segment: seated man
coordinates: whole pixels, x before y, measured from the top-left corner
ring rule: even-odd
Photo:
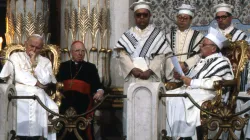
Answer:
[[[200,106],[204,101],[212,99],[215,95],[214,86],[213,88],[214,81],[223,80],[221,79],[230,80],[234,79],[233,72],[231,66],[230,61],[219,53],[223,46],[223,44],[226,40],[226,38],[214,28],[210,27],[208,35],[207,34],[205,38],[200,45],[201,60],[193,67],[188,72],[187,76],[180,76],[185,85],[183,87],[173,90],[167,92],[167,94],[181,94],[186,93],[190,94]],[[167,131],[169,136],[176,137],[190,137],[195,134],[195,130],[197,126],[201,125],[200,120],[200,110],[193,105],[189,99],[182,98],[178,97],[166,98],[167,104],[166,103],[167,111]]]
[[[85,53],[85,47],[82,41],[76,41],[72,43],[70,51],[72,59],[68,61],[64,62],[60,65],[59,72],[57,76],[57,80],[64,83],[64,89],[63,94],[65,98],[62,99],[62,102],[59,110],[60,114],[64,114],[68,111],[73,109],[78,115],[86,112],[90,110],[93,106],[95,100],[101,100],[103,96],[104,92],[101,84],[96,66],[94,64],[84,61]],[[93,136],[93,129],[92,124],[86,127],[88,128],[83,132],[82,130],[78,130],[78,132],[83,139],[90,140],[94,139]],[[64,138],[66,140],[77,140],[76,136],[72,133],[68,133]],[[61,137],[62,132],[58,133]]]
[[[8,60],[5,64],[0,74],[0,77],[6,79],[4,80],[15,78],[14,80],[17,93],[17,96],[31,96],[35,95],[39,97],[41,101],[51,109],[55,111],[57,110],[57,106],[50,98],[45,91],[50,83],[56,83],[56,80],[53,74],[52,69],[52,65],[49,59],[39,55],[43,47],[43,39],[40,35],[34,34],[29,36],[25,44],[25,52],[16,52],[10,55],[10,59],[13,63],[15,70],[15,77],[13,77],[13,66]],[[20,140],[29,140],[27,139],[37,140],[41,138],[48,138],[48,116],[46,111],[36,100],[24,99],[17,99],[17,134]]]

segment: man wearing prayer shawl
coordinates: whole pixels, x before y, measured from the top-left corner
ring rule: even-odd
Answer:
[[[130,83],[135,82],[141,82],[146,81],[155,82],[161,80],[160,67],[165,54],[171,52],[171,48],[169,48],[165,39],[165,35],[158,29],[149,23],[151,15],[151,3],[143,0],[139,0],[131,5],[130,9],[134,11],[134,17],[136,26],[131,28],[123,34],[114,48],[114,51],[118,53],[120,71],[125,81],[124,86],[124,94],[127,95],[126,91]],[[124,99],[123,116],[123,127],[124,135],[126,135],[126,117],[127,119],[126,110],[126,102]]]
[[[177,22],[176,23],[178,28],[171,29],[170,33],[166,34],[166,38],[169,43],[172,50],[175,54],[189,53],[194,52],[198,52],[199,50],[199,44],[202,40],[204,36],[203,35],[203,34],[198,31],[191,29],[192,20],[194,16],[194,14],[195,8],[190,5],[184,4],[182,4],[178,9],[177,7],[178,13],[176,18]],[[200,58],[198,54],[194,55],[190,54],[189,55],[185,55],[177,56],[178,59],[184,72],[186,71],[199,61]],[[167,81],[176,82],[180,81],[179,77],[173,69],[174,67],[172,64],[171,59],[167,59],[166,65],[168,66],[168,70],[167,68],[165,73]]]
[[[214,6],[215,16],[215,20],[217,21],[218,25],[217,30],[221,32],[224,36],[230,35],[232,37],[232,41],[245,40],[247,41],[249,37],[247,37],[246,33],[239,29],[235,28],[233,24],[232,25],[233,13],[233,6],[225,3],[221,3],[219,4]],[[241,91],[245,91],[245,87],[247,83],[248,72],[247,65],[248,67],[248,63],[247,62],[246,67],[243,71],[241,75],[241,84],[240,89]]]
[[[15,52],[11,55],[9,59],[13,62],[15,70],[15,79],[13,79],[13,66],[8,60],[5,64],[0,74],[0,77],[6,80],[10,80],[11,79],[15,80],[15,85],[17,93],[17,96],[31,96],[35,95],[39,97],[42,102],[49,108],[55,112],[58,112],[58,108],[56,104],[50,98],[44,90],[46,89],[48,84],[57,82],[53,74],[52,67],[50,60],[40,55],[40,53],[43,47],[43,39],[39,34],[34,34],[29,36],[25,44],[25,52]],[[56,135],[48,133],[48,115],[46,111],[36,100],[24,99],[17,99],[17,128],[16,133],[20,140],[32,139],[33,140],[39,140],[41,137],[49,140],[56,139]]]
[[[232,25],[233,13],[233,6],[225,3],[221,3],[219,4],[214,6],[215,14],[215,18],[217,21],[218,25],[217,29],[225,36],[229,34],[230,35],[232,36],[232,41],[244,40],[249,41],[250,39],[249,37],[247,37],[246,33],[234,27],[233,23]],[[249,73],[248,68],[249,63],[248,62],[245,66],[244,70],[241,73],[240,91],[244,91],[246,90],[247,78]],[[244,102],[241,100],[237,100],[236,112],[243,110],[249,106],[250,106],[250,101],[246,102]],[[245,138],[250,138],[250,126],[249,122],[247,127],[244,128],[245,136]],[[236,131],[236,134],[239,139],[240,137],[240,131]],[[242,118],[244,115],[243,113]]]
[[[186,93],[190,94],[200,106],[204,101],[212,99],[215,97],[215,93],[213,85],[214,81],[223,80],[232,80],[234,77],[231,65],[229,60],[220,53],[220,49],[221,50],[226,39],[223,35],[214,28],[210,27],[209,32],[199,46],[201,58],[199,62],[190,69],[186,76],[181,76],[181,80],[186,84],[180,88],[173,90],[167,91],[166,94],[182,94]],[[172,97],[166,98],[167,122],[167,131],[169,136],[174,137],[192,137],[195,133],[196,127],[201,125],[200,118],[200,110],[192,104],[190,100],[182,97]]]
[[[71,60],[64,62],[60,65],[59,71],[56,77],[59,82],[63,82],[64,88],[62,93],[64,97],[62,100],[60,108],[59,107],[60,114],[65,114],[65,113],[73,110],[76,114],[74,115],[79,115],[84,113],[92,109],[94,104],[94,100],[101,100],[103,96],[104,92],[101,84],[96,66],[94,64],[84,61],[85,54],[86,50],[82,41],[76,41],[72,43],[70,51],[71,56]],[[85,140],[94,140],[93,133],[93,123],[87,126],[86,130],[81,130],[77,129],[77,130],[81,137]],[[68,140],[77,140],[77,138],[73,132],[68,132],[63,139]],[[94,114],[92,113],[84,117],[86,118],[90,117]],[[61,137],[63,130],[58,133]]]

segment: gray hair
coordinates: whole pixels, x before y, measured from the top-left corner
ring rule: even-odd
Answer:
[[[43,36],[42,36],[38,34],[33,34],[31,35],[27,38],[27,42],[28,41],[32,38],[36,38],[41,40],[42,42],[42,47],[44,43],[43,40],[44,40]]]

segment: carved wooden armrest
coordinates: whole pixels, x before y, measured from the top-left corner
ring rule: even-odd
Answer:
[[[231,80],[225,80],[215,81],[214,84],[214,88],[217,90],[219,90],[223,87],[227,87],[236,86],[237,84],[237,80],[235,79]]]
[[[183,84],[183,82],[167,82],[163,85],[165,85],[166,90],[171,90],[181,87]]]
[[[57,82],[56,85],[56,92],[52,95],[51,99],[52,98],[59,107],[61,104],[61,98],[62,100],[63,96],[61,93],[62,89],[63,91],[64,86],[62,82]]]
[[[213,99],[211,103],[211,105],[216,107],[217,106],[221,103],[223,91],[223,87],[235,87],[237,84],[237,79],[232,79],[234,80],[225,80],[215,81],[214,83],[214,87],[216,92],[216,96]],[[230,96],[234,96],[236,93],[234,90],[231,94],[230,92]]]

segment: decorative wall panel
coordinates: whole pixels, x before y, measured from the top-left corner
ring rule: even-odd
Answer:
[[[48,0],[7,0],[6,24],[6,43],[7,45],[14,44],[24,44],[24,43],[29,35],[34,34],[34,33],[42,35],[45,39],[45,44],[47,44],[50,37],[50,35],[48,32],[48,21],[49,17]]]
[[[196,7],[195,17],[194,17],[192,26],[196,26],[194,27],[201,26],[207,26],[213,21],[214,17],[213,6],[219,3],[225,2],[226,3],[233,5],[235,7],[233,16],[240,21],[238,25],[236,26],[241,26],[240,24],[248,25],[248,29],[244,28],[246,32],[250,33],[250,26],[249,28],[250,22],[250,1],[248,0],[148,0],[153,3],[152,4],[153,14],[152,22],[157,26],[163,29],[167,29],[166,30],[168,33],[170,29],[175,26],[175,23],[176,19],[175,19],[177,11],[176,8],[180,6],[183,3],[190,4]]]

